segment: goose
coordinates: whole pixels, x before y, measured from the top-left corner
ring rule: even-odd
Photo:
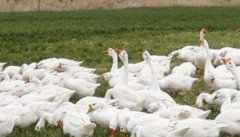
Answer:
[[[240,97],[239,95],[239,91],[235,89],[228,89],[225,88],[214,91],[214,93],[210,94],[206,93],[202,93],[197,97],[196,104],[197,107],[202,108],[204,107],[204,103],[211,104],[220,105],[224,102],[225,98],[220,97],[216,98],[216,94],[223,94],[228,95],[228,94],[230,95],[233,102],[235,102],[239,101]]]
[[[220,92],[216,94],[214,98],[215,99],[221,98],[225,100],[224,101],[221,106],[221,112],[229,109],[240,109],[240,102],[233,102],[232,104],[232,99],[230,94],[226,94],[225,92],[225,94]]]
[[[196,100],[196,103],[195,103],[197,107],[202,108],[204,108],[205,103],[208,104],[213,104],[214,96],[213,94],[211,95],[207,93],[202,93],[199,95],[198,96]]]
[[[159,86],[158,80],[156,76],[155,71],[152,64],[151,59],[151,57],[148,51],[146,50],[144,50],[141,54],[143,58],[147,63],[149,66],[151,73],[152,77],[151,75],[152,83],[151,81],[151,86],[150,90],[145,90],[139,91],[139,94],[143,94],[141,95],[151,102],[148,103],[153,103],[154,101],[158,102],[156,101],[161,101],[165,103],[166,105],[171,106],[176,105],[176,104],[175,100],[166,93],[162,91],[160,87]]]
[[[141,96],[136,93],[136,90],[132,89],[128,84],[128,56],[125,50],[118,50],[120,59],[123,61],[124,65],[124,73],[122,74],[120,82],[114,87],[106,91],[105,98],[110,99],[111,99],[112,96],[114,99],[125,100],[123,101],[127,103],[122,103],[120,104],[124,104],[127,106],[121,106],[124,107],[128,107],[130,103],[131,104],[138,104],[144,100]],[[132,105],[131,106],[132,108]]]
[[[174,127],[174,124],[167,121],[159,120],[155,120],[157,121],[150,121],[146,123],[138,125],[134,128],[132,132],[131,137],[148,137],[150,135],[153,137],[166,137],[168,133],[172,131]]]
[[[110,48],[108,48],[104,50],[103,53],[107,55],[112,57],[112,66],[110,72],[110,73],[114,73],[118,72],[118,57],[117,53],[114,49]]]
[[[13,131],[15,119],[19,117],[14,117],[6,115],[7,114],[0,113],[0,129],[1,127],[0,136],[3,137],[4,137],[8,135]]]
[[[173,68],[172,73],[173,74],[179,74],[187,76],[194,76],[196,72],[197,69],[196,68],[193,64],[189,62],[184,62],[186,63],[183,63],[180,65]]]
[[[95,83],[97,82],[97,78],[99,78],[99,75],[93,74],[94,73],[82,72],[78,72],[80,73],[76,73],[73,77],[75,78],[79,78],[87,80],[88,82]]]
[[[96,88],[100,86],[100,84],[97,84],[89,82],[83,79],[75,79],[68,76],[65,76],[63,79],[63,83],[66,88],[76,91],[76,92],[79,97],[88,96],[93,96],[95,92]]]
[[[41,86],[39,79],[34,77],[31,77],[27,79],[25,83],[26,84],[20,87],[16,87],[13,91],[9,92],[13,95],[21,97],[22,96],[31,92],[33,92],[33,91]]]
[[[148,114],[146,115],[140,116],[134,119],[130,119],[132,120],[128,121],[127,126],[128,133],[129,132],[133,134],[134,134],[134,131],[137,126],[142,126],[150,124],[150,125],[154,123],[159,124],[166,124],[164,123],[170,124],[170,120],[168,119],[162,118],[152,114]]]
[[[70,112],[66,111],[68,112],[65,112],[63,117],[62,124],[62,129],[64,134],[69,134],[74,137],[81,137],[88,136],[92,136],[94,129],[97,126],[93,123],[91,123],[89,118],[88,115],[82,113]]]
[[[111,104],[113,103],[112,100],[107,100],[106,98],[98,97],[90,96],[86,96],[88,97],[84,97],[76,102],[76,105],[79,109],[80,110],[82,111],[80,112],[87,113],[89,108],[89,104],[94,103],[92,102],[99,103],[100,103],[104,105],[105,106],[106,104],[106,106]]]
[[[233,60],[230,59],[225,57],[226,58],[222,58],[222,60],[224,63],[227,69],[231,72],[235,79],[237,83],[237,89],[240,90],[240,81],[239,76],[240,76],[235,63],[234,64]]]
[[[51,74],[47,74],[41,81],[41,82],[43,86],[46,85],[56,85],[63,86],[63,78],[61,77],[56,73],[49,73]]]
[[[58,72],[67,72],[72,74],[80,72],[85,72],[92,73],[96,71],[96,69],[92,68],[88,68],[80,66],[70,66],[66,64],[62,63],[59,63],[52,69]]]
[[[175,127],[177,129],[181,129],[186,127],[189,128],[187,132],[184,135],[184,137],[219,137],[220,133],[220,131],[224,128],[228,126],[225,124],[221,124],[213,120],[200,119],[196,118],[190,118],[188,119],[182,120],[177,123]]]
[[[77,112],[81,113],[81,111],[79,111],[77,107],[72,103],[69,102],[65,102],[63,103],[53,112],[44,112],[41,116],[35,127],[35,130],[39,131],[40,130],[45,127],[45,123],[47,122],[51,125],[59,126],[58,125],[58,123],[62,121],[67,111],[72,112]]]
[[[187,92],[191,90],[193,84],[197,79],[198,78],[194,78],[186,76],[185,76],[178,74],[171,74],[167,76],[159,81],[160,87],[165,91],[172,92],[177,95],[185,94]]]
[[[54,70],[54,69],[57,63],[58,64],[57,60],[58,62],[58,59],[56,58],[47,58],[49,59],[40,60],[42,61],[38,62],[36,68],[40,69],[43,68],[47,70]]]
[[[22,106],[21,104],[17,103],[13,104],[12,104],[2,107],[0,107],[1,114],[2,113],[4,113],[11,116],[17,116],[17,118],[15,120],[14,125],[18,127],[23,128],[27,127],[36,122],[38,118],[37,113],[37,109],[39,108],[35,108],[31,110],[26,106]]]
[[[227,47],[220,49],[218,54],[219,54],[220,57],[231,58],[232,60],[237,66],[240,65],[239,56],[240,58],[239,53],[240,55],[240,50],[235,48],[230,47]],[[221,63],[221,58],[218,58],[214,61],[219,64]]]
[[[192,117],[199,118],[203,118],[203,119],[207,118],[211,111],[210,110],[206,111],[186,105],[177,105],[170,107],[167,108],[162,105],[163,106],[160,106],[156,104],[150,104],[147,109],[147,111],[153,113],[154,111],[154,114],[164,118],[167,118],[171,120],[176,121]],[[158,108],[161,107],[163,108]]]
[[[232,75],[230,75],[230,78],[225,72],[221,71],[217,71],[213,66],[211,60],[210,54],[209,47],[208,43],[204,37],[203,35],[200,39],[201,44],[199,45],[202,46],[203,46],[207,54],[207,57],[205,65],[204,74],[204,80],[207,85],[213,90],[216,90],[222,88],[236,88],[236,82],[233,78],[232,80]]]
[[[239,112],[240,114],[240,109],[227,109],[229,110],[225,110],[220,113],[215,119],[215,120],[219,122],[228,125],[225,127],[223,127],[222,131],[229,134],[233,137],[240,134],[240,125],[239,120],[240,122],[240,117]]]
[[[48,71],[43,68],[41,69],[37,69],[29,70],[25,72],[24,72],[22,76],[24,77],[22,78],[35,77],[41,80],[48,74]]]
[[[169,54],[169,56],[172,56],[173,58],[177,58],[185,62],[194,62],[195,60],[195,56],[199,51],[200,53],[200,47],[196,46],[186,46],[181,49],[174,51]]]
[[[0,83],[0,92],[10,92],[16,88],[17,87],[22,87],[25,83],[24,81],[20,80],[11,80],[8,74],[4,72],[0,72],[0,77],[3,79]]]
[[[91,121],[103,127],[109,127],[110,135],[111,136],[113,136],[118,125],[118,121],[117,119],[118,115],[120,115],[122,110],[116,108],[108,105],[103,104],[99,102],[95,103],[91,103],[89,104],[89,108],[87,113],[89,114]]]
[[[144,73],[151,73],[151,68],[150,70],[149,65],[146,61],[146,60],[143,55],[145,55],[149,57],[150,58],[151,58],[152,67],[153,66],[155,66],[153,67],[158,69],[155,69],[155,74],[156,75],[160,77],[166,75],[164,74],[168,74],[170,72],[170,68],[171,58],[167,57],[166,58],[168,59],[163,59],[163,61],[159,63],[159,60],[158,62],[153,59],[154,56],[150,55],[150,53],[146,50],[141,51],[143,52],[139,52],[140,55],[144,60],[148,66],[143,68],[143,71],[142,69],[141,74]]]
[[[32,70],[36,69],[37,64],[38,63],[34,62],[28,65],[25,63],[21,66],[20,73],[23,74],[28,71],[34,71]]]
[[[19,66],[8,66],[2,71],[7,74],[8,74],[11,79],[14,75],[20,74],[21,67]]]

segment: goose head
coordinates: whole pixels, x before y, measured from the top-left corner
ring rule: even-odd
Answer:
[[[98,103],[96,102],[92,103],[91,102],[88,106],[88,109],[87,114],[88,114],[98,109],[102,109],[106,106],[105,105],[99,102]]]
[[[236,68],[236,66],[234,62],[229,58],[223,58],[221,59],[222,61],[230,72],[231,70],[232,72],[233,68]]]
[[[164,108],[160,103],[154,102],[150,104],[149,104],[146,109],[146,112],[149,113],[153,113],[162,108]]]
[[[148,59],[150,62],[150,58],[151,56],[147,50],[143,50],[142,52],[139,52],[139,54],[143,59],[147,61]]]
[[[205,36],[208,32],[207,29],[203,28],[202,28],[200,32],[200,35],[199,36],[200,40],[203,40]]]
[[[117,56],[117,52],[113,49],[112,48],[108,48],[106,49],[105,49],[102,53],[106,55],[110,56],[114,57],[112,56]]]
[[[128,55],[126,51],[122,49],[116,49],[117,53],[118,53],[119,57],[122,61],[123,63],[127,63],[128,61]]]
[[[231,98],[230,94],[224,93],[226,92],[216,91],[216,93],[214,95],[213,101],[216,102],[218,102],[218,104],[222,104],[225,100],[229,98],[230,100]]]
[[[107,72],[105,73],[100,76],[100,80],[106,81],[112,79],[113,78],[113,74],[109,73],[111,72]]]

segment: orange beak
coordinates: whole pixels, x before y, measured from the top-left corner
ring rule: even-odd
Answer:
[[[108,55],[109,49],[108,47],[107,49],[105,49],[102,53],[102,54],[107,55]]]
[[[57,123],[57,127],[61,129],[63,129],[63,121],[62,120],[58,120]]]
[[[26,84],[30,82],[30,78],[28,76],[25,81],[25,85]]]
[[[110,129],[109,132],[109,137],[115,137],[115,130],[114,129]]]
[[[119,54],[124,50],[121,49],[116,49],[117,54]]]
[[[89,107],[87,113],[88,114],[94,110],[92,106],[93,105],[89,105]]]
[[[222,58],[223,63],[226,64],[230,61],[229,60],[225,58]]]

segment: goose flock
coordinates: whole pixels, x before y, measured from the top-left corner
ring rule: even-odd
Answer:
[[[82,62],[61,58],[48,58],[37,63],[25,64],[21,66],[10,66],[4,67],[7,63],[0,63],[0,137],[6,136],[12,132],[14,127],[20,128],[26,128],[32,125],[35,125],[35,130],[40,131],[48,124],[61,129],[63,133],[75,137],[79,137],[92,136],[97,125],[109,129],[109,137],[114,137],[118,129],[123,137],[131,136],[132,137],[218,137],[222,131],[232,136],[240,135],[240,66],[240,49],[225,47],[221,49],[210,49],[207,41],[205,37],[207,30],[201,29],[199,38],[200,46],[186,46],[181,49],[174,51],[167,56],[162,56],[152,55],[146,50],[138,53],[144,60],[134,64],[128,63],[128,55],[126,51],[122,49],[116,49],[108,48],[102,52],[112,58],[112,66],[110,71],[105,73],[100,76],[94,73],[96,69],[81,66]],[[205,83],[210,89],[210,91],[201,93],[196,100],[196,106],[177,104],[173,97],[178,96],[184,96],[190,92],[193,85],[198,79],[194,77],[199,69],[204,70],[204,74],[203,78]],[[107,90],[103,98],[94,96],[96,88],[101,85],[97,82],[98,78],[108,82],[110,89]],[[206,109],[208,104],[215,104],[220,106],[220,112],[215,119],[207,119],[211,111]],[[174,59],[180,59],[183,63],[171,69],[171,61]],[[118,68],[118,57],[123,62],[123,66]],[[71,99],[77,100],[77,103],[72,103]]]

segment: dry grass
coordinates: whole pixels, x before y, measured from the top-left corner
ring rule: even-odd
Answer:
[[[0,0],[0,12],[24,11],[48,10],[67,10],[88,9],[97,9],[101,8],[108,9],[117,8],[138,7],[149,7],[170,6],[227,6],[240,5],[240,0]],[[38,1],[41,1],[40,7],[39,9],[39,5]]]

